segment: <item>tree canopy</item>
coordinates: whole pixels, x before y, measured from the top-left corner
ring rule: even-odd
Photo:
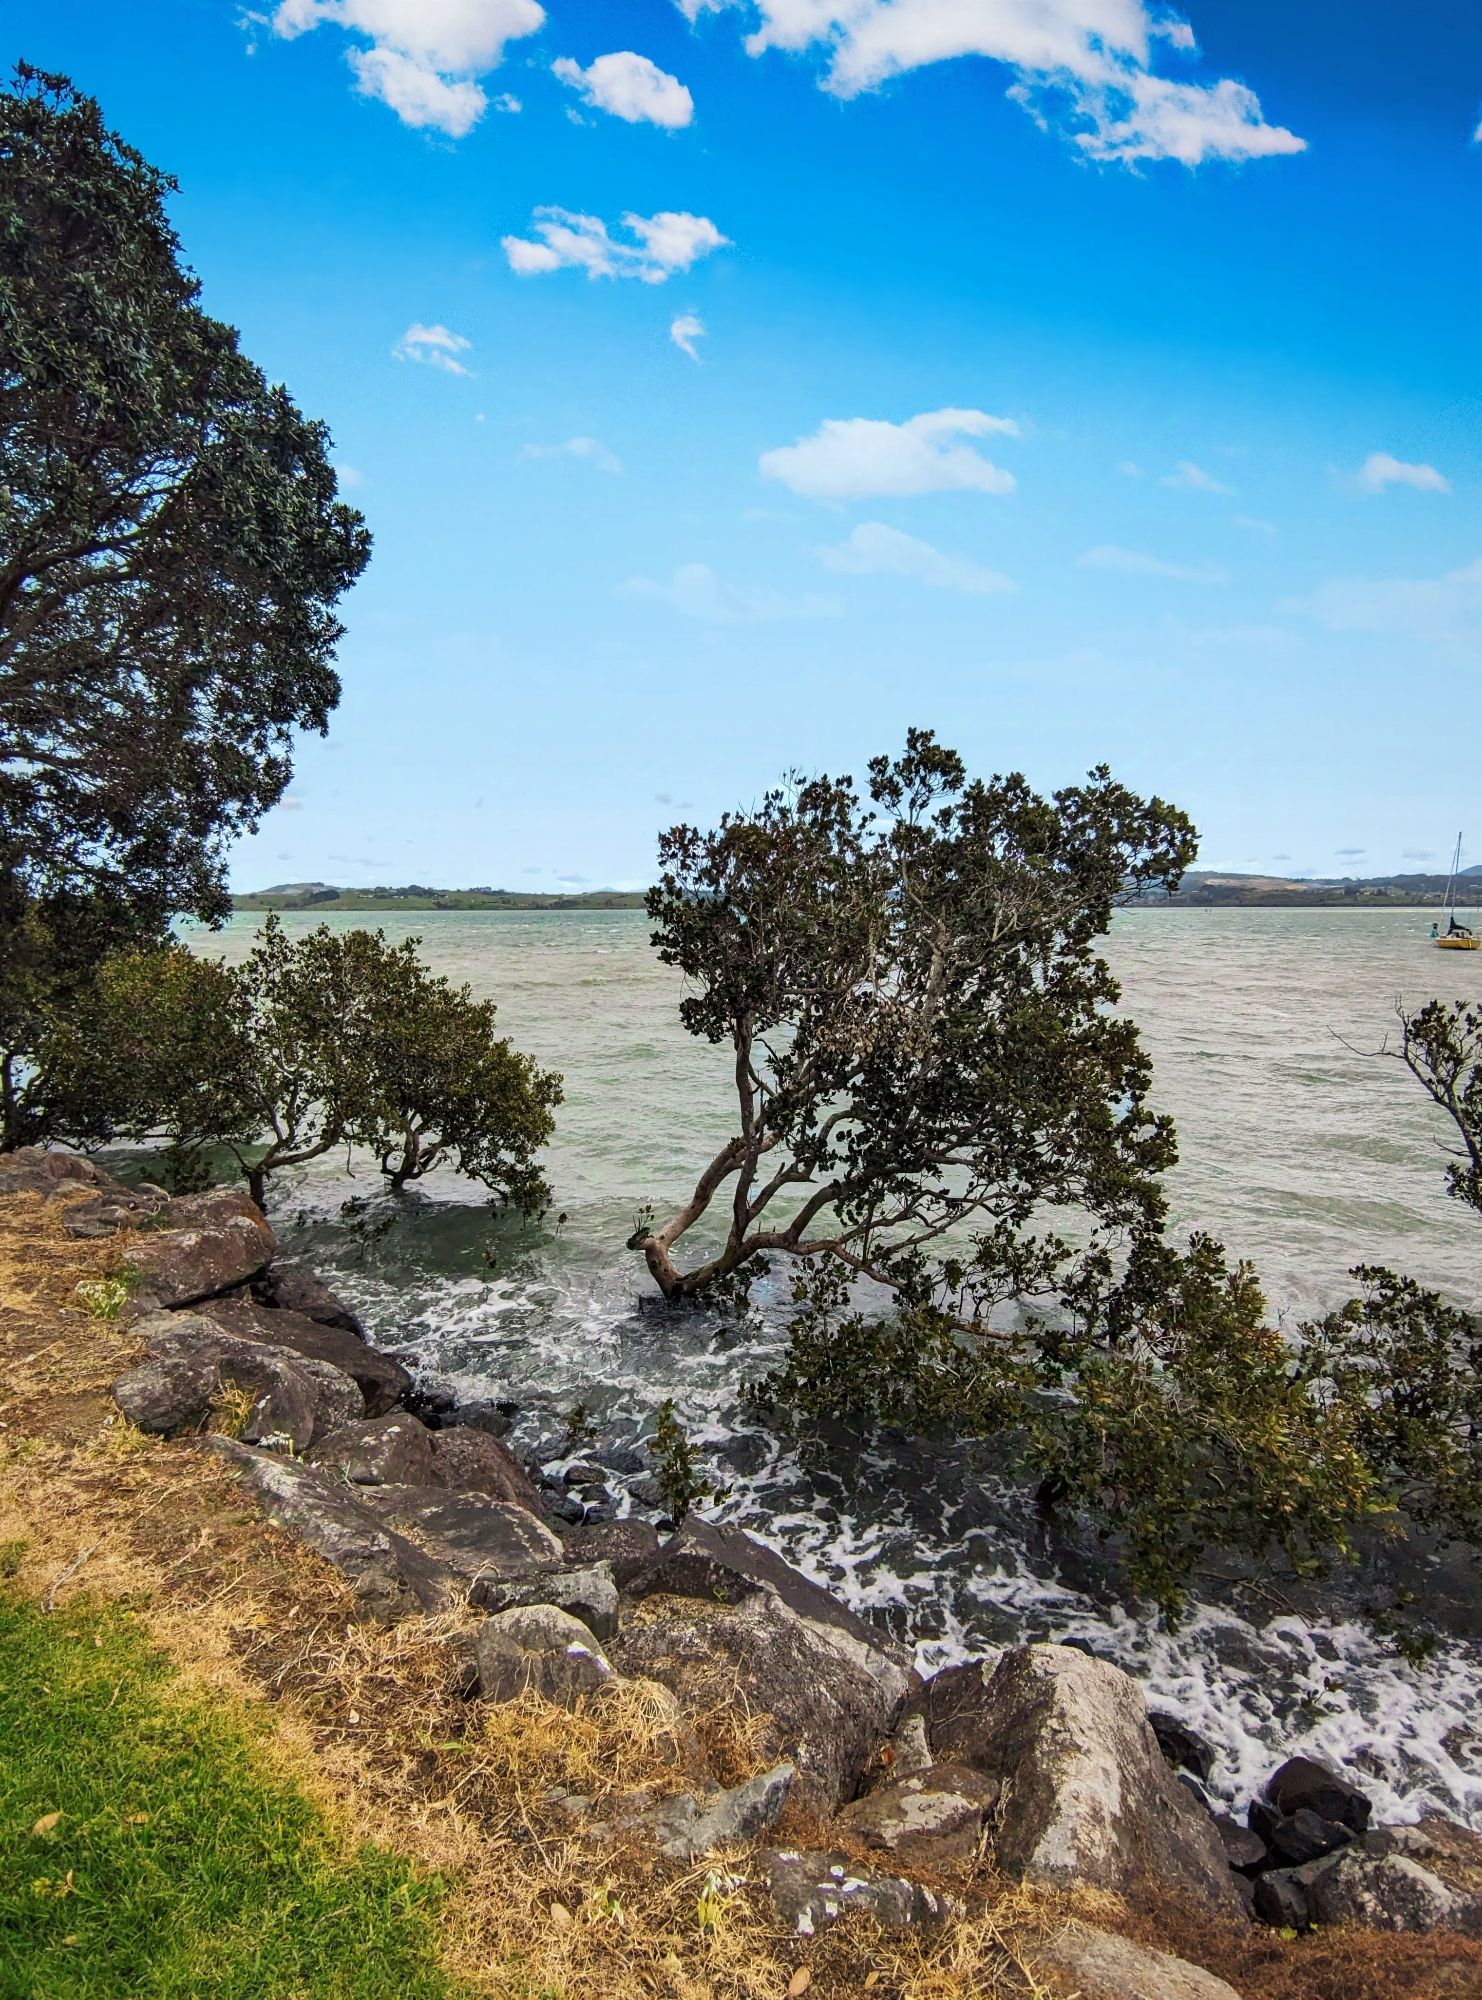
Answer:
[[[896,1289],[911,1289],[931,1245],[975,1230],[1010,1259],[1031,1216],[1045,1205],[1078,1207],[1106,1227],[1151,1226],[1162,1213],[1157,1177],[1173,1156],[1172,1125],[1146,1108],[1151,1070],[1132,1022],[1111,1012],[1119,989],[1095,947],[1119,899],[1175,884],[1196,850],[1189,819],[1160,800],[1143,801],[1098,768],[1084,784],[1041,798],[1020,775],[970,781],[961,759],[927,732],[911,731],[903,755],[873,760],[863,800],[850,779],[815,778],[770,792],[754,812],[727,815],[712,833],[680,825],[661,839],[661,877],[647,899],[659,955],[691,982],[679,1010],[690,1033],[732,1048],[739,1129],[703,1172],[689,1201],[663,1224],[646,1220],[631,1238],[666,1296],[693,1295],[769,1253],[826,1258]],[[707,1256],[681,1270],[674,1249],[724,1196],[723,1241]]]
[[[339,1149],[367,1151],[396,1188],[445,1164],[485,1185],[502,1200],[530,1214],[544,1207],[548,1193],[535,1158],[550,1136],[562,1082],[495,1034],[495,1007],[425,969],[413,938],[393,947],[378,933],[320,927],[293,942],[271,916],[255,949],[237,967],[206,959],[177,944],[124,951],[105,959],[93,984],[55,1025],[38,1053],[54,1131],[82,1144],[163,1141],[173,1175],[183,1185],[203,1178],[210,1150],[231,1153],[259,1203],[269,1176]]]
[[[342,631],[333,607],[367,563],[370,541],[360,514],[338,500],[327,432],[240,352],[236,331],[205,313],[165,211],[174,183],[107,128],[98,105],[61,78],[21,65],[0,100],[0,875],[29,900],[93,893],[138,912],[221,914],[223,848],[283,794],[293,731],[323,728],[340,690],[332,659]]]

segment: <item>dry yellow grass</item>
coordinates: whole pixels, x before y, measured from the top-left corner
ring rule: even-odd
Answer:
[[[468,1702],[461,1693],[470,1620],[450,1617],[371,1625],[333,1572],[247,1509],[231,1472],[193,1442],[166,1444],[140,1434],[117,1413],[106,1386],[138,1353],[128,1328],[79,1291],[125,1263],[126,1243],[69,1241],[56,1226],[72,1195],[0,1199],[0,1569],[44,1605],[81,1591],[130,1604],[188,1679],[270,1713],[275,1755],[353,1843],[371,1838],[450,1881],[443,1936],[446,1963],[475,1989],[520,2000],[773,2000],[803,1992],[884,2000],[974,2000],[1045,1993],[1032,1972],[1035,1948],[1076,1906],[1007,1886],[979,1870],[947,1885],[968,1898],[972,1915],[933,1936],[889,1936],[858,1916],[809,1941],[787,1934],[749,1883],[744,1851],[685,1869],[662,1863],[642,1845],[583,1837],[552,1795],[558,1789],[599,1800],[640,1785],[656,1793],[681,1789],[701,1758],[731,1783],[760,1767],[768,1717],[752,1713],[741,1689],[716,1681],[686,1718],[666,1690],[639,1681],[591,1698],[572,1715],[530,1694],[503,1706]],[[1482,1992],[1482,1947],[1473,1986],[1426,1984],[1426,1941],[1358,1938],[1297,1946],[1167,1909],[1138,1912],[1095,1898],[1080,1905],[1087,1918],[1201,1960],[1253,2000],[1420,2000]],[[785,1829],[797,1845],[825,1836],[799,1815]]]

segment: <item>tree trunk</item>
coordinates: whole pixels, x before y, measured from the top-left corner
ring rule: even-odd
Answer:
[[[266,1179],[265,1170],[260,1164],[246,1168],[246,1176],[250,1198],[261,1211],[265,1212],[265,1185]]]

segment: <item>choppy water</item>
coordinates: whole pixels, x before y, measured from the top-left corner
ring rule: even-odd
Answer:
[[[403,1205],[385,1202],[368,1171],[353,1184],[324,1162],[277,1199],[280,1232],[354,1295],[379,1343],[409,1348],[464,1396],[518,1401],[526,1410],[517,1439],[555,1453],[559,1416],[580,1400],[598,1420],[638,1427],[668,1395],[730,1492],[719,1509],[914,1639],[924,1667],[1023,1637],[1078,1637],[1116,1655],[1219,1748],[1216,1789],[1236,1800],[1294,1746],[1359,1764],[1383,1814],[1415,1814],[1427,1800],[1482,1825],[1482,1640],[1455,1639],[1423,1670],[1402,1664],[1331,1599],[1325,1615],[1296,1617],[1280,1604],[1244,1618],[1212,1599],[1170,1636],[1107,1597],[1095,1575],[1047,1543],[1020,1496],[997,1481],[981,1452],[841,1453],[810,1467],[741,1417],[737,1390],[772,1358],[778,1337],[767,1317],[744,1337],[725,1334],[703,1314],[655,1311],[642,1263],[622,1248],[639,1206],[676,1204],[733,1126],[725,1052],[691,1042],[676,1022],[677,978],[654,960],[641,913],[436,913],[328,920],[420,933],[429,964],[499,1002],[501,1029],[567,1080],[550,1169],[562,1225],[536,1237],[495,1227],[473,1191],[449,1177]],[[1474,1307],[1482,1306],[1482,1223],[1444,1195],[1444,1123],[1398,1063],[1374,1059],[1399,1001],[1482,994],[1482,958],[1431,952],[1427,917],[1410,911],[1134,911],[1117,919],[1108,951],[1157,1066],[1159,1104],[1177,1118],[1182,1158],[1171,1185],[1176,1224],[1209,1229],[1259,1265],[1275,1310],[1293,1319],[1348,1295],[1351,1264],[1389,1262]],[[237,918],[210,948],[235,959],[250,946],[254,922]],[[339,1204],[352,1193],[370,1197],[369,1228],[346,1225]],[[317,919],[288,916],[291,933]]]

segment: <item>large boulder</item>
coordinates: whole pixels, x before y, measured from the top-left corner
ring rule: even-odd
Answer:
[[[479,1585],[479,1602],[490,1611],[533,1605],[553,1606],[580,1620],[601,1641],[615,1637],[619,1624],[619,1596],[610,1568],[605,1564],[593,1564],[586,1567],[545,1572],[524,1579],[482,1578]]]
[[[310,1461],[356,1486],[430,1486],[435,1484],[431,1433],[414,1417],[404,1412],[344,1423],[313,1446],[308,1453]]]
[[[1324,1925],[1348,1925],[1371,1930],[1411,1932],[1441,1929],[1482,1937],[1482,1897],[1451,1889],[1434,1871],[1399,1853],[1375,1855],[1349,1848],[1323,1867],[1309,1887],[1314,1920]]]
[[[998,1781],[968,1767],[943,1764],[881,1784],[842,1810],[837,1823],[869,1847],[897,1854],[904,1862],[937,1867],[974,1858],[983,1839],[984,1823],[1000,1792]]]
[[[166,1307],[184,1306],[249,1282],[271,1262],[275,1247],[273,1234],[262,1214],[243,1189],[217,1188],[202,1194],[174,1199],[159,1205],[148,1227],[133,1230],[127,1254],[137,1280],[136,1289]]]
[[[28,1146],[0,1154],[0,1195],[27,1193],[47,1195],[86,1187],[112,1196],[127,1197],[131,1192],[124,1184],[91,1161],[77,1154]]]
[[[540,1492],[513,1452],[501,1440],[476,1428],[453,1423],[430,1433],[435,1482],[454,1491],[482,1493],[497,1500],[538,1512],[541,1506]]]
[[[571,1707],[613,1681],[613,1668],[596,1644],[589,1628],[562,1609],[543,1604],[501,1611],[485,1620],[474,1638],[479,1693],[486,1699],[502,1703],[530,1690],[560,1706]]]
[[[417,1487],[387,1486],[359,1488],[362,1503],[386,1526],[411,1541],[456,1584],[457,1600],[476,1608],[494,1608],[504,1601],[500,1592],[506,1586],[563,1568],[562,1545],[545,1525],[525,1509],[473,1494],[455,1496]]]
[[[1293,1757],[1282,1764],[1265,1785],[1261,1802],[1278,1818],[1286,1818],[1306,1810],[1325,1820],[1345,1827],[1355,1836],[1365,1833],[1371,1818],[1371,1803],[1367,1796],[1345,1776],[1318,1760],[1307,1757]],[[1258,1832],[1266,1832],[1253,1810],[1252,1823]]]
[[[320,1324],[338,1328],[363,1340],[365,1328],[358,1315],[319,1277],[301,1266],[275,1262],[253,1279],[252,1293],[255,1300],[267,1308],[289,1311]]]
[[[980,1678],[969,1716],[965,1683],[958,1683],[951,1727],[958,1757],[1003,1783],[994,1818],[993,1847],[998,1866],[1007,1873],[1054,1888],[1095,1888],[1122,1894],[1174,1891],[1220,1911],[1234,1913],[1241,1907],[1215,1823],[1174,1777],[1149,1726],[1144,1700],[1135,1683],[1115,1666],[1072,1648],[1034,1644],[1005,1653],[986,1683]]]
[[[225,1297],[204,1301],[198,1309],[240,1338],[266,1342],[332,1365],[351,1377],[361,1390],[364,1413],[375,1418],[401,1406],[411,1388],[413,1378],[399,1361],[366,1344],[359,1334],[290,1309],[264,1307],[240,1291]]]
[[[609,1522],[577,1525],[566,1530],[562,1537],[567,1560],[579,1564],[598,1562],[608,1565],[620,1590],[631,1593],[641,1592],[642,1583],[659,1561],[660,1547],[657,1533],[651,1523],[634,1517]]]
[[[799,1935],[812,1936],[852,1910],[864,1911],[885,1929],[938,1925],[956,1912],[957,1906],[948,1898],[917,1883],[859,1866],[842,1853],[792,1849],[764,1851],[758,1857],[767,1889],[780,1918]]]
[[[829,1811],[854,1796],[889,1730],[911,1678],[894,1653],[792,1608],[770,1589],[757,1588],[733,1604],[669,1595],[644,1596],[624,1622],[613,1655],[624,1672],[651,1678],[670,1688],[692,1713],[741,1704],[756,1721],[759,1754],[774,1762],[786,1759],[798,1765],[800,1792],[809,1803]]]
[[[233,1389],[253,1399],[236,1432],[244,1441],[299,1452],[360,1410],[360,1395],[356,1386],[336,1369],[286,1350],[235,1338],[212,1321],[187,1313],[159,1313],[138,1321],[137,1330],[150,1358],[114,1382],[112,1394],[121,1411],[143,1430],[165,1435],[203,1428],[219,1408],[225,1391]]]
[[[1073,1995],[1075,2000],[1241,2000],[1235,1989],[1203,1968],[1116,1935],[1076,1923],[1033,1952],[1036,1976],[1049,1976],[1053,1983],[1046,1991]]]
[[[443,1610],[450,1600],[448,1575],[409,1541],[384,1527],[344,1485],[338,1485],[312,1468],[218,1437],[209,1441],[239,1472],[244,1492],[268,1520],[314,1552],[345,1579],[370,1614],[387,1622],[412,1612]]]
[[[1482,1895],[1482,1833],[1462,1827],[1441,1813],[1429,1810],[1413,1825],[1386,1827],[1371,1830],[1364,1842],[1367,1851],[1375,1855],[1399,1854],[1423,1864],[1454,1890],[1467,1895]]]

